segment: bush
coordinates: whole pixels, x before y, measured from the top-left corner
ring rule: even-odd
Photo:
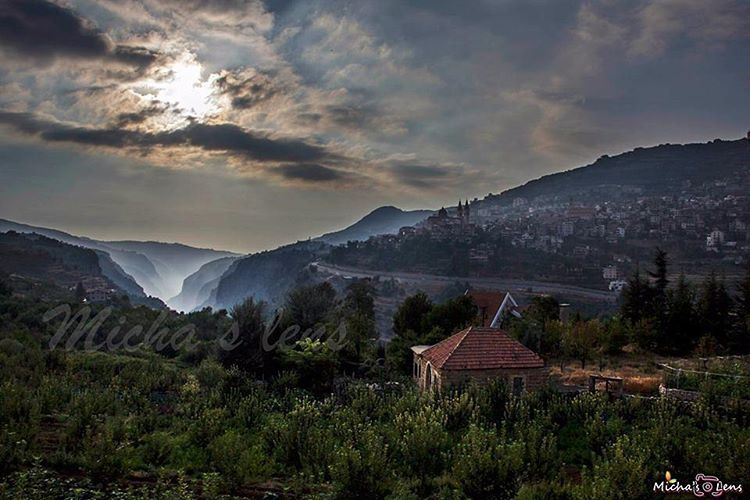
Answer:
[[[263,452],[262,447],[257,443],[253,443],[252,439],[235,430],[229,430],[215,439],[209,446],[209,456],[211,465],[229,481],[230,485],[234,487],[244,484],[266,480],[273,473],[273,466]]]
[[[361,426],[354,439],[338,446],[330,463],[330,475],[335,485],[338,498],[379,499],[385,497],[393,489],[394,477],[388,457],[389,447],[383,444],[382,439],[373,429]]]

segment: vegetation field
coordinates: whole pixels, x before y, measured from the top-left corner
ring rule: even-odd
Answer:
[[[0,498],[386,498],[609,499],[654,498],[654,484],[663,481],[667,472],[687,485],[699,473],[718,477],[725,483],[738,484],[750,478],[750,421],[747,362],[736,354],[747,348],[746,294],[734,300],[713,277],[698,292],[681,282],[677,288],[661,288],[634,275],[618,316],[559,320],[557,302],[548,296],[534,299],[521,318],[507,320],[509,333],[544,356],[563,379],[611,370],[626,377],[626,392],[638,394],[612,400],[607,394],[561,392],[554,378],[546,389],[513,397],[500,382],[464,387],[461,391],[419,392],[410,379],[412,360],[409,346],[434,343],[476,320],[478,312],[469,295],[458,295],[435,303],[421,292],[405,298],[393,315],[394,336],[386,348],[376,342],[373,286],[360,280],[339,291],[327,283],[297,287],[288,294],[282,311],[272,315],[262,303],[249,299],[229,311],[205,310],[188,314],[134,307],[126,300],[91,308],[91,317],[110,311],[90,340],[97,348],[86,348],[87,337],[58,336],[65,315],[50,315],[49,310],[74,311],[82,305],[61,291],[55,300],[22,293],[0,280]],[[654,396],[653,379],[663,377],[665,362],[681,374],[675,386],[697,392],[697,400],[686,402]],[[146,329],[154,322],[175,334],[192,325],[196,331],[193,345],[152,342]],[[293,327],[290,342],[265,337],[270,322]],[[244,342],[234,349],[220,348],[228,331]],[[347,331],[344,342],[335,343],[342,326]]]

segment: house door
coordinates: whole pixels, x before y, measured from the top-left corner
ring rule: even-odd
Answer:
[[[512,386],[513,394],[517,396],[521,395],[523,393],[525,384],[524,382],[524,378],[520,376],[515,376],[517,377],[513,377],[513,382]]]

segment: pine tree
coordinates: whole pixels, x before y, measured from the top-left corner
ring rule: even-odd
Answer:
[[[738,286],[739,294],[737,298],[737,313],[743,318],[750,316],[750,262],[748,262],[744,279]]]
[[[0,279],[0,297],[6,297],[11,295],[12,293],[12,289],[9,284],[8,284],[2,279]]]
[[[660,340],[665,340],[667,336],[667,290],[669,282],[667,276],[667,267],[668,259],[665,251],[657,246],[654,258],[654,263],[656,270],[648,273],[654,283],[651,288],[652,296],[651,308],[656,321],[656,325]]]
[[[654,259],[654,264],[657,269],[653,272],[649,272],[650,277],[654,280],[654,297],[656,301],[661,301],[662,305],[666,300],[666,294],[669,282],[667,277],[668,255],[665,251],[657,247]]]
[[[750,353],[750,261],[746,268],[746,273],[744,279],[739,283],[738,288],[739,293],[735,300],[736,304],[735,310],[737,319],[733,329],[732,348],[738,352],[743,353]]]
[[[666,334],[661,346],[672,352],[683,353],[691,351],[700,335],[700,330],[696,327],[694,302],[695,294],[684,274],[680,274],[675,289],[667,292],[667,309]]]
[[[273,353],[263,348],[262,338],[266,331],[266,324],[264,318],[266,306],[264,302],[256,302],[251,296],[241,303],[234,306],[231,311],[231,316],[238,334],[236,345],[233,349],[224,349],[219,352],[219,360],[226,366],[236,366],[242,370],[257,375],[268,372],[270,368],[270,363]]]
[[[701,295],[698,306],[698,322],[701,326],[703,331],[703,335],[711,338],[717,343],[726,347],[729,335],[731,299],[723,282],[718,280],[714,272],[712,272],[703,284]]]
[[[631,323],[634,324],[643,319],[651,317],[653,311],[651,299],[652,293],[651,287],[647,281],[643,279],[639,269],[636,270],[623,291],[623,300],[621,308],[622,317]]]

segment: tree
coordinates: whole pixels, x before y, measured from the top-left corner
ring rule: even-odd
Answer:
[[[569,324],[563,332],[562,345],[565,354],[580,361],[582,370],[585,367],[586,361],[593,357],[595,347],[599,342],[602,332],[601,324],[595,320],[589,321],[579,321]]]
[[[665,251],[658,247],[657,246],[654,260],[654,264],[657,269],[653,272],[649,272],[649,276],[654,280],[654,298],[658,301],[664,302],[666,299],[666,294],[669,282],[667,276],[668,255]]]
[[[426,328],[431,331],[435,328],[439,328],[444,338],[465,327],[470,326],[477,317],[478,311],[471,297],[467,295],[460,295],[441,304],[436,305],[428,313],[426,319],[427,323]]]
[[[685,275],[681,274],[674,289],[669,291],[667,295],[667,312],[665,334],[660,337],[660,347],[665,350],[677,353],[683,353],[691,351],[700,335],[700,331],[696,323],[696,316],[694,303],[695,299],[694,291],[686,280]]]
[[[330,392],[338,364],[336,353],[323,341],[306,338],[297,342],[293,348],[281,350],[282,362],[284,366],[296,372],[302,386],[316,394]]]
[[[219,360],[226,366],[236,366],[242,370],[256,375],[266,373],[270,370],[273,353],[263,349],[262,338],[266,331],[266,326],[264,318],[266,306],[264,302],[257,302],[251,297],[233,307],[230,313],[234,323],[238,336],[235,343],[236,347],[232,349],[224,349],[220,351]]]
[[[0,297],[7,297],[11,296],[12,292],[12,289],[8,283],[4,280],[0,278]]]
[[[668,259],[665,251],[657,246],[654,258],[654,263],[656,270],[648,273],[653,281],[651,300],[652,302],[650,308],[657,320],[659,331],[663,334],[666,330],[666,321],[667,313],[666,309],[667,299],[667,290],[669,282],[667,275],[667,267]]]
[[[627,330],[626,326],[622,321],[620,317],[616,316],[606,323],[601,340],[602,346],[602,351],[607,354],[619,354],[627,342]]]
[[[532,298],[530,305],[524,313],[524,316],[536,321],[543,325],[549,321],[553,321],[559,319],[560,309],[560,305],[558,300],[551,296],[536,296]]]
[[[353,283],[347,287],[347,294],[344,301],[346,307],[349,311],[361,314],[370,317],[374,317],[374,302],[375,290],[368,280],[360,280]]]
[[[325,321],[335,306],[336,293],[331,284],[326,281],[317,285],[303,286],[294,289],[288,294],[285,305],[283,323],[284,328],[295,325],[299,326],[300,334],[310,329],[314,330],[318,326]]]
[[[735,307],[737,319],[733,329],[732,348],[736,351],[742,353],[746,353],[750,352],[750,261],[746,268],[746,273],[744,278],[738,285],[738,294],[735,300]]]
[[[433,303],[423,291],[418,293],[405,299],[398,308],[393,318],[393,331],[398,336],[405,336],[410,331],[419,336],[426,333],[426,323],[425,319],[427,315],[433,308]]]
[[[369,282],[363,280],[351,284],[347,289],[347,293],[341,313],[341,321],[346,321],[347,329],[347,340],[346,345],[340,354],[343,362],[350,366],[363,364],[367,353],[372,353],[373,341],[377,339],[378,335],[375,324],[374,301],[375,290]]]
[[[750,317],[750,262],[748,262],[744,279],[739,284],[737,288],[739,293],[736,299],[738,316],[739,315],[742,319]]]
[[[388,367],[398,373],[407,374],[411,372],[412,358],[411,347],[422,343],[427,334],[427,315],[432,311],[433,303],[423,291],[408,297],[400,304],[393,317],[393,325],[394,337],[387,346],[386,359]]]
[[[477,309],[471,297],[466,295],[462,295],[449,300],[442,304],[434,305],[423,291],[407,298],[399,307],[394,315],[393,322],[394,337],[388,345],[388,364],[402,373],[410,373],[412,356],[410,348],[415,345],[431,345],[444,339],[462,328],[471,325],[477,316]]]
[[[634,324],[644,318],[648,318],[652,316],[652,304],[651,300],[653,292],[648,282],[641,277],[640,269],[636,270],[623,291],[621,311],[623,318]]]
[[[698,302],[698,320],[701,325],[704,334],[712,338],[717,343],[722,346],[726,346],[729,335],[730,321],[731,298],[728,293],[723,281],[718,280],[714,272],[712,272],[703,284],[700,298]]]

